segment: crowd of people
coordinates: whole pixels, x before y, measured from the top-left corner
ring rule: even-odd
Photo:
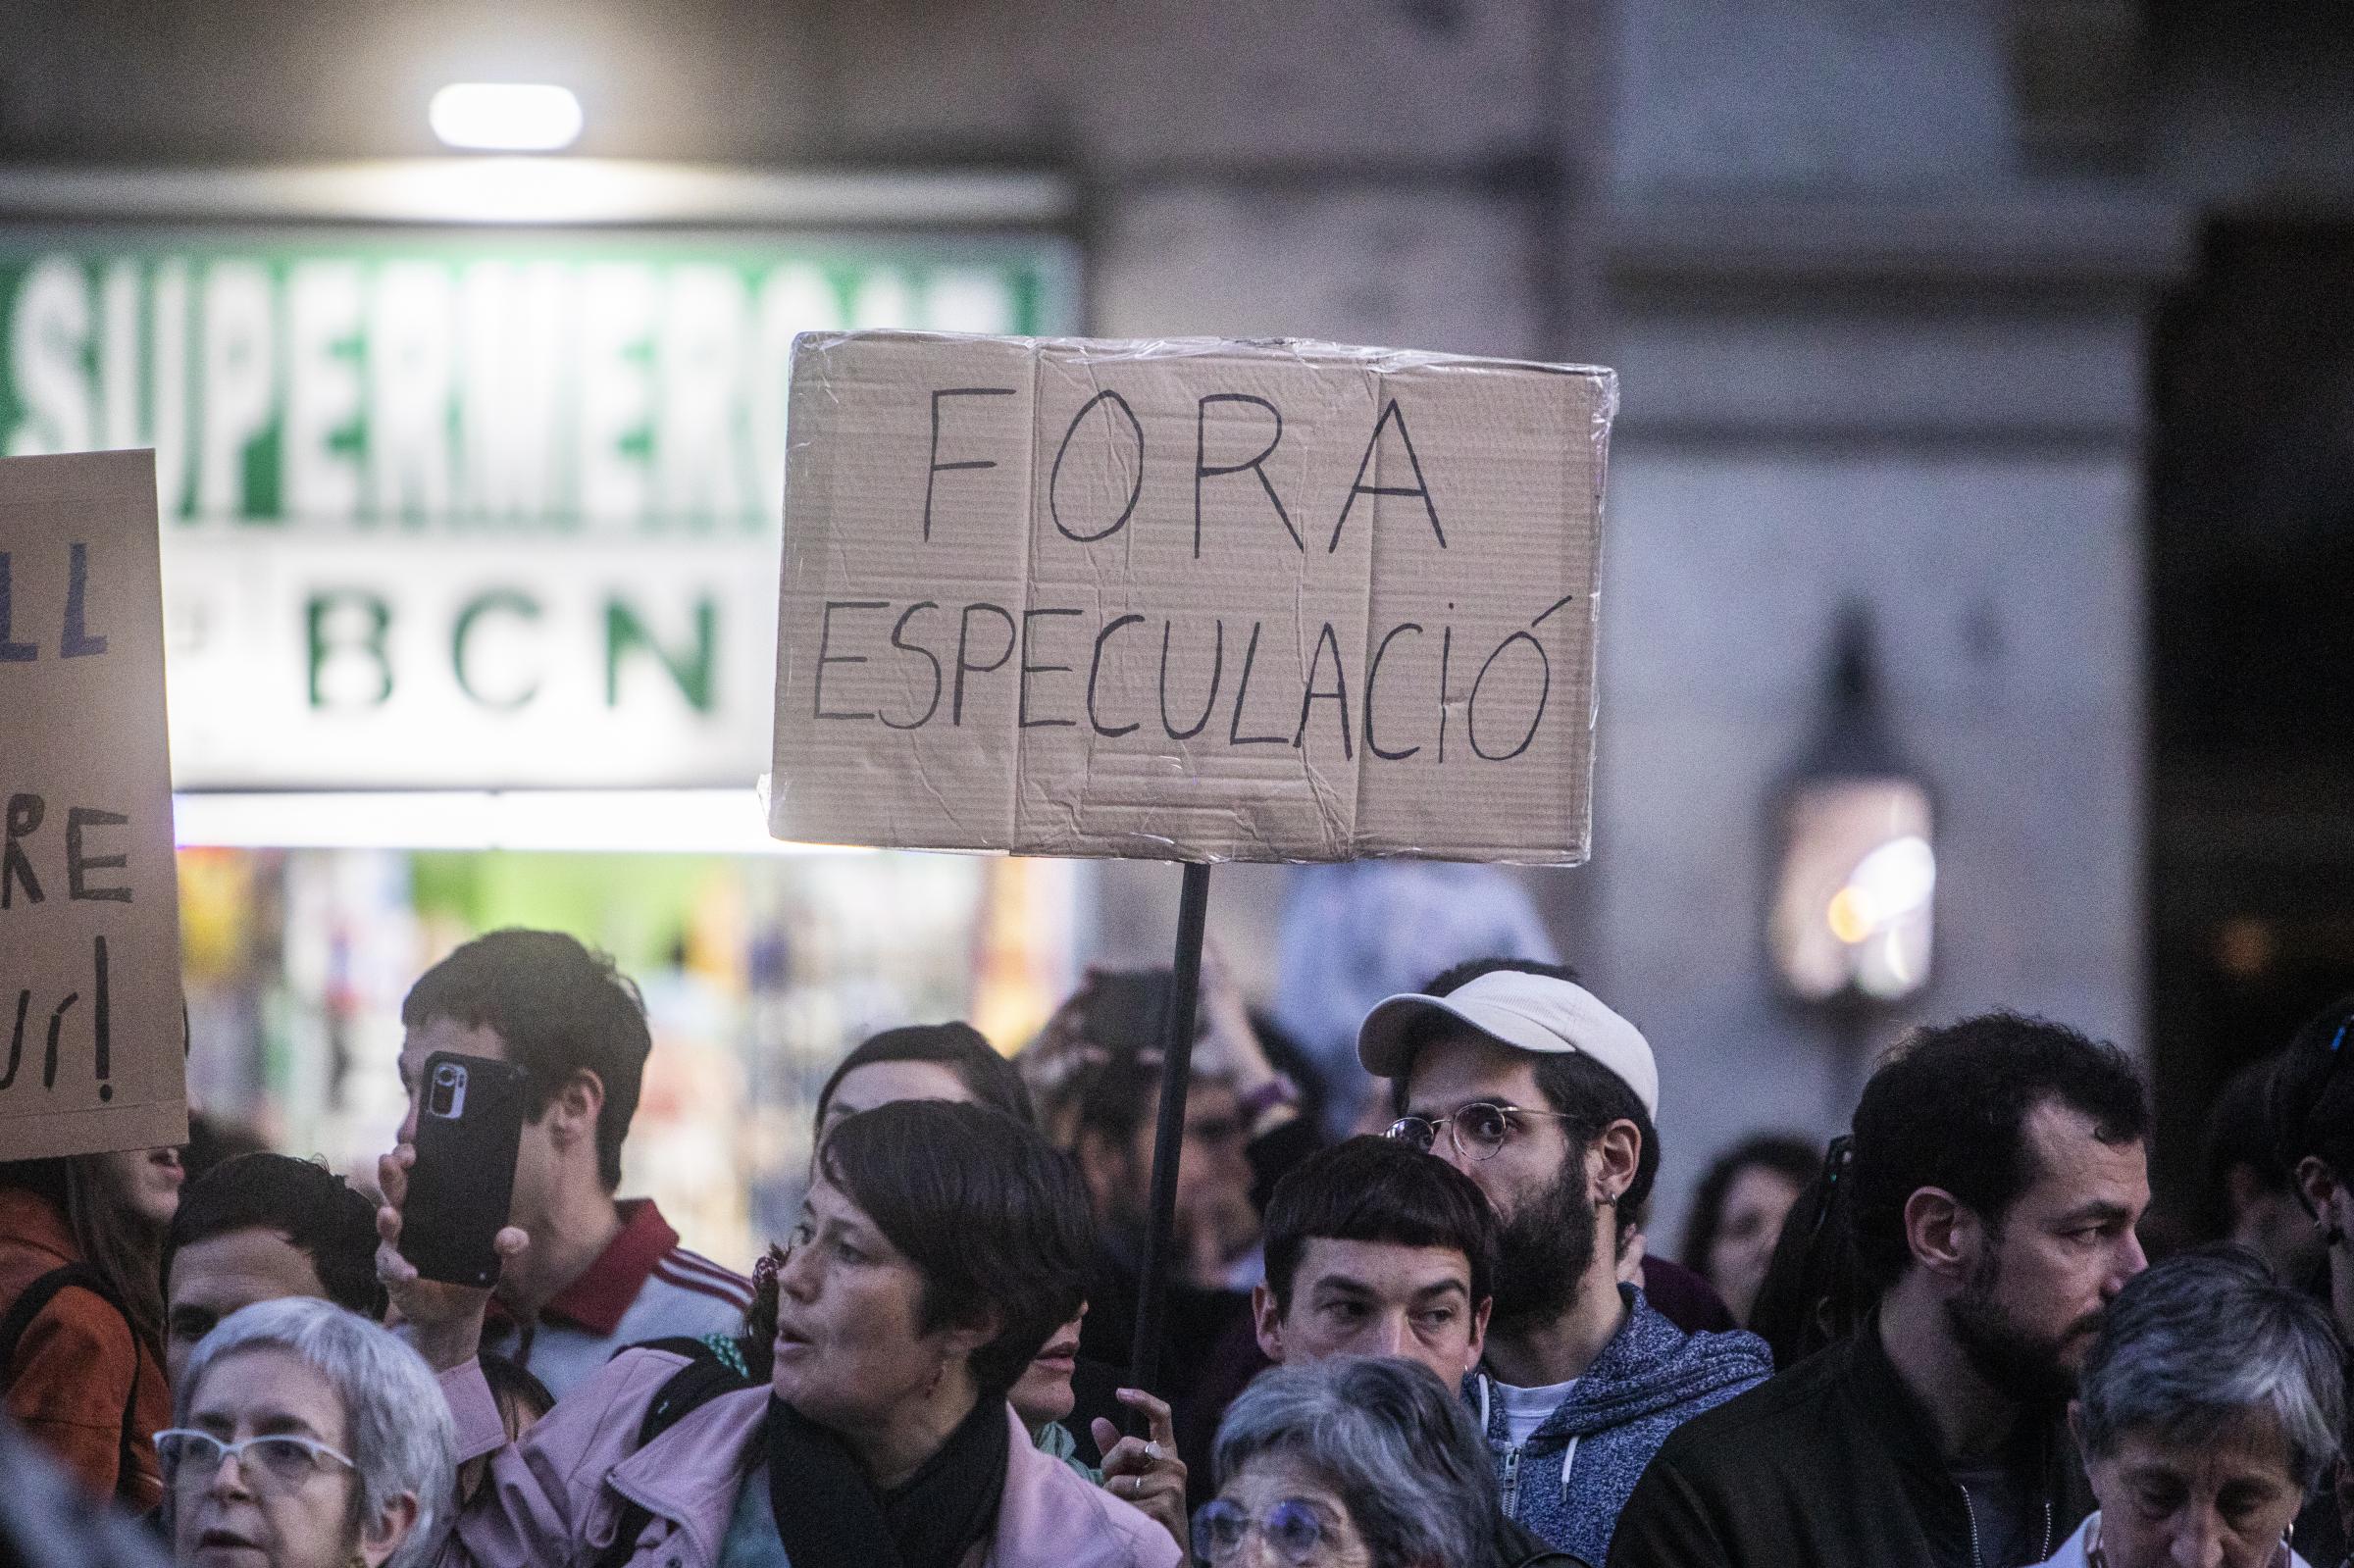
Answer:
[[[186,1568],[1607,1568],[1865,1563],[1880,1568],[2337,1568],[2347,1559],[2346,1344],[2354,1327],[2354,998],[2327,1012],[2221,1099],[2207,1159],[2219,1244],[2145,1255],[2151,1108],[2129,1058],[2062,1025],[1999,1011],[1914,1032],[1880,1062],[1831,1147],[1766,1134],[1724,1152],[1698,1183],[1676,1260],[1645,1230],[1670,1085],[1638,1028],[1560,965],[1510,955],[1461,962],[1357,1018],[1356,1062],[1378,1087],[1338,1083],[1208,964],[1178,1174],[1173,1259],[1154,1389],[1131,1388],[1168,977],[1098,974],[1012,1058],[960,1022],[894,1028],[851,1048],[817,1097],[813,1168],[799,1224],[744,1276],[688,1249],[651,1201],[620,1197],[621,1156],[652,1040],[634,986],[569,936],[514,930],[467,943],[418,980],[402,1010],[408,1116],[369,1193],[287,1154],[145,1151],[0,1164],[0,1564],[177,1562]],[[444,1051],[518,1068],[527,1110],[493,1288],[424,1278],[403,1250],[427,1059]]]

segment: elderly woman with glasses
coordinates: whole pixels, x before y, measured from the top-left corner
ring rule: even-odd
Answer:
[[[2255,1255],[2232,1246],[2177,1255],[2128,1283],[2105,1311],[2100,1334],[2083,1366],[2072,1418],[2099,1508],[2050,1561],[2062,1568],[2284,1568],[2305,1563],[2290,1547],[2289,1527],[2338,1449],[2344,1407],[2342,1350],[2323,1307],[2276,1282]]]
[[[430,1559],[446,1521],[453,1488],[454,1427],[434,1377],[415,1352],[387,1331],[323,1299],[271,1300],[238,1310],[204,1338],[188,1364],[179,1395],[178,1426],[155,1436],[165,1485],[165,1518],[180,1568],[411,1568]]]
[[[1518,1535],[1504,1528],[1486,1448],[1462,1402],[1421,1364],[1394,1358],[1337,1357],[1264,1372],[1229,1408],[1217,1434],[1214,1458],[1220,1492],[1195,1513],[1195,1557],[1213,1568],[1573,1568],[1578,1560],[1550,1550],[1531,1557],[1505,1545]]]

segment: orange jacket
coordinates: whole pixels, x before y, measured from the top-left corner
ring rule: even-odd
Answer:
[[[160,1502],[163,1493],[151,1435],[171,1423],[169,1387],[157,1351],[134,1333],[121,1312],[88,1290],[61,1290],[27,1326],[9,1364],[0,1368],[0,1407],[98,1497],[117,1496],[142,1514]],[[82,1260],[64,1217],[45,1199],[16,1188],[0,1188],[0,1317],[4,1317],[24,1289],[57,1268]],[[132,1475],[122,1475],[126,1409],[130,1410]]]

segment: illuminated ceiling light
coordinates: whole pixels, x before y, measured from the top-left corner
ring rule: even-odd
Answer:
[[[435,93],[429,109],[429,122],[436,137],[448,147],[465,150],[508,152],[554,152],[569,146],[580,137],[584,122],[580,101],[569,89],[551,84],[476,82],[447,84]]]

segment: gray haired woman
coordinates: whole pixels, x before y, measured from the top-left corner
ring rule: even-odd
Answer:
[[[2082,1370],[2073,1420],[2099,1508],[2050,1562],[2070,1568],[2303,1568],[2287,1538],[2293,1519],[2337,1453],[2344,1411],[2342,1353],[2331,1323],[2319,1303],[2276,1283],[2256,1255],[2236,1247],[2217,1247],[2176,1256],[2138,1275],[2112,1301]]]
[[[155,1439],[166,1487],[165,1509],[177,1562],[184,1568],[408,1568],[429,1559],[450,1515],[455,1428],[435,1379],[417,1354],[388,1331],[322,1299],[283,1298],[247,1306],[226,1319],[197,1345],[179,1391],[176,1427]]]
[[[1575,1559],[1544,1550],[1503,1518],[1485,1446],[1461,1400],[1419,1363],[1391,1358],[1340,1357],[1266,1371],[1230,1406],[1218,1432],[1213,1454],[1220,1493],[1195,1513],[1195,1555],[1214,1568],[1256,1568],[1271,1562],[1290,1568],[1517,1568],[1524,1564],[1569,1565]]]

